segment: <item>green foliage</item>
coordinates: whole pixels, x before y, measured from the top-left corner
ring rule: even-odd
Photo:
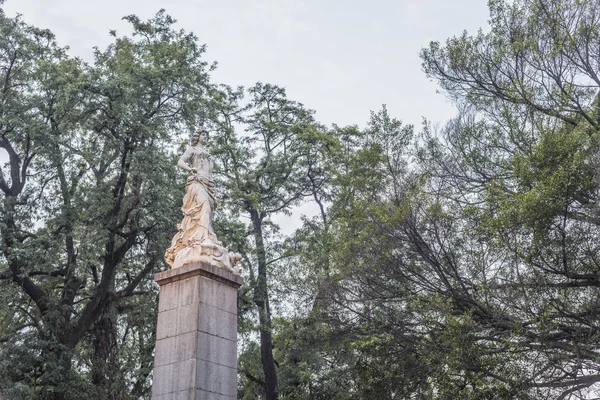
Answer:
[[[29,399],[116,398],[149,398],[152,370],[157,291],[151,275],[163,268],[162,257],[179,218],[182,177],[176,173],[175,151],[182,133],[203,119],[215,133],[208,144],[216,161],[217,181],[224,194],[214,228],[231,250],[242,253],[247,279],[238,296],[240,343],[238,397],[245,399],[521,399],[590,397],[599,381],[598,368],[600,223],[598,178],[600,19],[597,1],[492,0],[489,30],[430,44],[421,54],[426,75],[436,80],[459,107],[459,114],[437,132],[426,119],[420,135],[383,109],[371,113],[367,128],[319,126],[311,110],[288,98],[283,87],[261,83],[247,89],[211,84],[203,47],[193,34],[173,28],[175,21],[162,10],[147,22],[130,14],[131,36],[121,36],[112,30],[113,44],[95,51],[91,64],[71,57],[55,43],[53,35],[0,12],[0,147],[7,159],[0,169],[0,397]],[[283,238],[274,217],[288,214],[305,201],[314,202],[319,212],[291,237]]]
[[[388,116],[386,110],[373,114],[367,134],[353,136],[351,146],[337,158],[339,178],[334,180],[333,199],[325,220],[308,220],[291,245],[297,255],[293,265],[310,311],[300,314],[289,334],[295,343],[306,343],[296,335],[303,320],[307,327],[324,326],[304,347],[310,349],[297,358],[298,372],[290,376],[294,392],[306,395],[309,389],[301,378],[307,369],[316,379],[350,381],[342,395],[331,387],[330,398],[485,399],[568,398],[571,394],[591,395],[596,382],[597,300],[598,221],[597,217],[598,81],[595,73],[598,57],[598,7],[594,2],[490,1],[491,31],[449,39],[445,46],[433,42],[422,54],[424,68],[460,106],[459,116],[435,133],[426,120],[413,159],[410,150],[412,133]],[[331,360],[343,348],[345,356],[338,359],[332,375],[310,356]],[[299,348],[286,343],[283,348]]]
[[[470,36],[465,32],[461,36],[448,39],[445,46],[433,41],[421,54],[424,69],[428,76],[438,79],[440,84],[455,100],[468,102],[484,112],[494,112],[499,109],[497,104],[506,102],[519,105],[522,112],[534,111],[557,119],[571,125],[577,124],[578,119],[585,119],[593,128],[598,129],[597,111],[587,106],[594,101],[598,82],[596,74],[600,36],[598,29],[599,18],[596,1],[542,0],[521,0],[509,3],[503,0],[489,1],[490,13],[490,32]]]
[[[245,307],[251,296],[258,319],[256,324],[251,322],[253,318],[242,315],[242,325],[250,330],[243,334],[260,333],[260,347],[255,346],[252,340],[245,346],[243,360],[249,360],[240,363],[241,377],[245,376],[243,392],[245,396],[257,395],[263,389],[267,399],[275,399],[278,395],[278,373],[273,353],[273,326],[271,310],[272,295],[270,288],[279,261],[285,259],[287,255],[278,240],[278,226],[270,219],[277,214],[289,214],[292,209],[310,196],[319,204],[323,213],[323,204],[330,195],[327,191],[327,174],[332,172],[326,158],[337,148],[337,139],[317,125],[312,116],[313,112],[297,102],[288,99],[283,88],[269,84],[258,83],[249,89],[217,86],[212,89],[209,111],[217,133],[212,145],[211,152],[217,160],[217,173],[220,178],[220,185],[224,190],[224,211],[232,215],[243,214],[249,218],[250,224],[246,229],[238,229],[235,249],[243,254],[249,277],[248,283],[250,287],[244,302]],[[262,372],[256,371],[256,353],[260,349]]]
[[[559,130],[543,133],[538,143],[529,154],[517,154],[514,159],[514,177],[518,192],[505,208],[520,210],[515,219],[520,220],[530,227],[536,224],[541,228],[572,204],[588,205],[593,198],[596,187],[594,165],[590,162],[597,149],[597,137],[591,137],[580,129],[576,129],[571,131]]]
[[[173,19],[161,11],[147,23],[134,16],[125,17],[133,27],[132,37],[114,35],[116,40],[104,51],[96,49],[94,62],[88,65],[67,56],[54,42],[52,34],[26,25],[19,19],[9,19],[0,11],[2,80],[4,93],[0,115],[0,145],[9,156],[0,173],[2,242],[0,275],[6,284],[18,289],[18,296],[8,300],[2,314],[20,322],[3,324],[2,340],[20,339],[2,348],[3,359],[20,361],[2,364],[3,391],[42,399],[91,398],[136,398],[148,396],[153,357],[155,310],[156,289],[151,276],[162,268],[162,255],[169,242],[180,200],[171,146],[181,130],[192,125],[201,113],[208,84],[207,65],[201,58],[204,49],[192,34],[172,29]]]

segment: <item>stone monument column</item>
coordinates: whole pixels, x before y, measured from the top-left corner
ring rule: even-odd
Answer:
[[[177,232],[165,254],[165,261],[172,269],[155,275],[155,280],[160,286],[159,307],[152,392],[152,400],[235,400],[237,396],[237,290],[242,283],[241,270],[233,267],[242,257],[237,253],[229,252],[217,238],[213,228],[213,213],[220,197],[215,191],[212,175],[214,164],[204,145],[208,137],[208,132],[203,126],[190,136],[190,145],[178,161],[178,166],[188,172],[182,209],[183,219],[177,226]]]
[[[159,307],[152,392],[152,400],[235,400],[237,396],[237,290],[242,283],[242,278],[229,270],[202,262],[194,262],[155,275],[155,280],[160,286]]]

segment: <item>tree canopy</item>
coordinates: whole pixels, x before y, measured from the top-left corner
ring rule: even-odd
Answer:
[[[124,17],[132,31],[123,37],[112,30],[112,43],[87,62],[70,56],[51,33],[0,12],[0,331],[0,397],[19,399],[150,399],[158,290],[152,275],[167,268],[162,258],[179,221],[184,178],[175,165],[188,132],[202,120],[212,132],[208,145],[223,198],[215,222],[218,237],[232,250],[243,254],[245,283],[238,295],[239,354],[238,399],[582,399],[600,396],[600,208],[600,157],[600,5],[597,0],[490,0],[490,28],[431,43],[421,51],[422,69],[458,107],[456,117],[437,127],[425,117],[421,127],[406,124],[384,107],[365,113],[366,126],[323,126],[309,107],[289,97],[283,86],[260,82],[246,89],[212,81],[203,46],[192,33],[176,29],[176,21],[162,10],[146,22],[134,15]],[[277,221],[308,202],[314,204],[315,216],[303,216],[301,229],[284,236]]]

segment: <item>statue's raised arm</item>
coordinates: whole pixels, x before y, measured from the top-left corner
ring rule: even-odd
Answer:
[[[213,229],[213,215],[215,202],[214,185],[212,174],[214,164],[204,145],[208,137],[208,131],[203,127],[201,127],[191,135],[190,145],[178,161],[178,167],[189,172],[185,188],[182,210],[184,216],[182,222],[178,226],[178,231],[174,237],[170,248],[166,251],[165,260],[173,269],[186,264],[199,261],[227,269],[232,269],[233,265],[242,258],[238,253],[230,253],[217,238]]]

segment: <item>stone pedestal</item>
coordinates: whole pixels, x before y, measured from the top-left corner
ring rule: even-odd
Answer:
[[[224,269],[207,264],[197,262],[156,274],[155,279],[160,286],[159,307],[152,392],[152,400],[235,400],[237,396],[237,290],[242,283],[242,278]]]

